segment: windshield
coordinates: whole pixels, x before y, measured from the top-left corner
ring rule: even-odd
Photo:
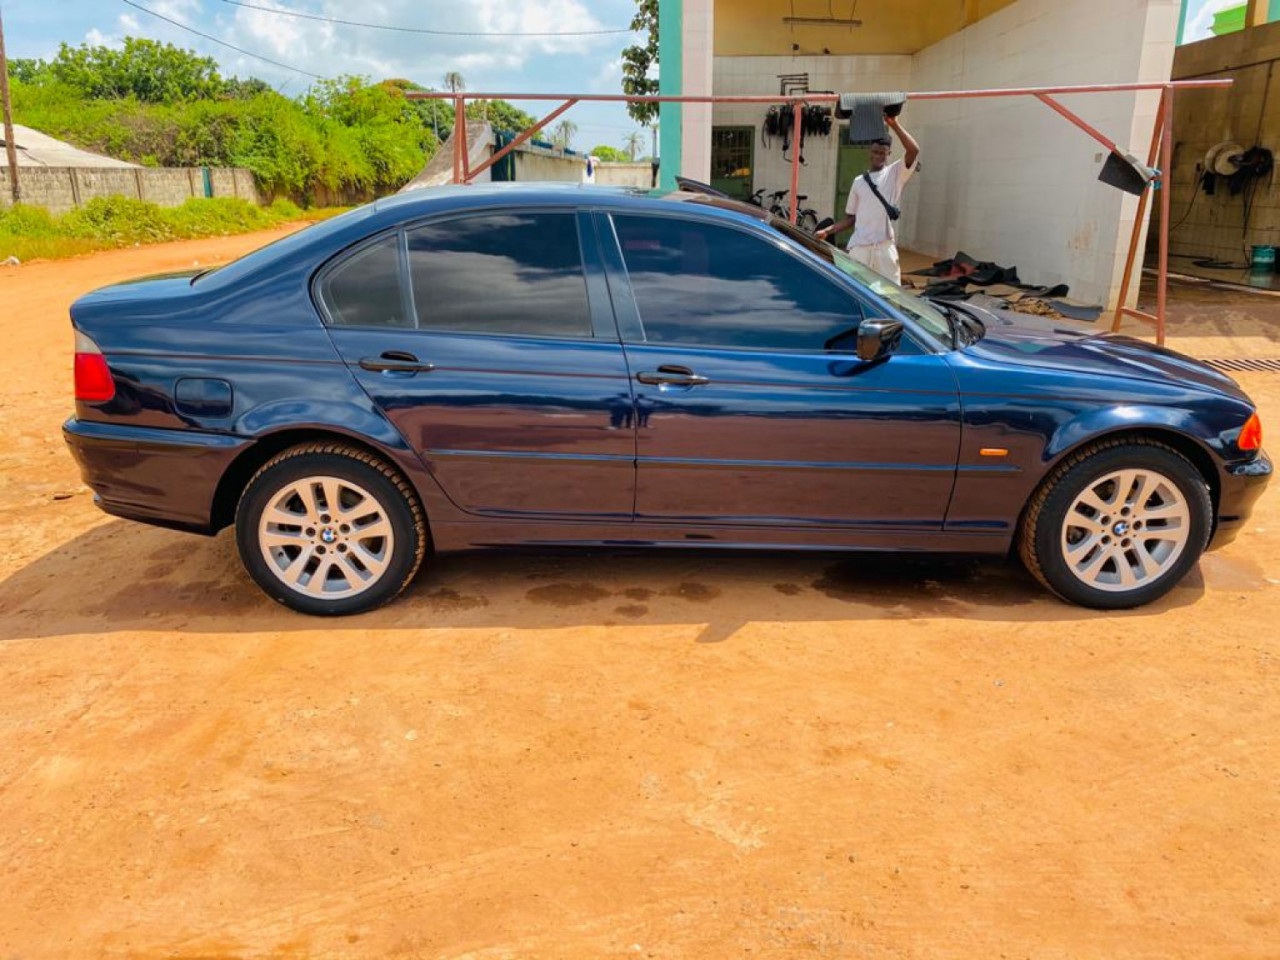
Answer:
[[[845,251],[817,239],[778,217],[770,217],[770,223],[777,230],[827,261],[914,320],[917,326],[945,347],[953,346],[951,325],[944,313],[927,301],[912,294],[849,256]]]

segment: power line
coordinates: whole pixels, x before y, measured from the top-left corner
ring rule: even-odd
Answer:
[[[240,7],[286,16],[342,25],[416,34],[462,37],[568,37],[625,34],[635,32],[628,28],[550,32],[530,32],[518,31],[508,32],[452,31],[362,22],[255,4],[241,0],[223,0],[223,2]]]
[[[326,79],[322,76],[272,59],[242,48],[196,29],[131,0],[121,0],[126,4],[212,42],[242,54],[287,70],[316,79]]]

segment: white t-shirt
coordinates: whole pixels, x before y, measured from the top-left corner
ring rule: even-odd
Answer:
[[[855,179],[849,194],[846,209],[847,214],[856,217],[856,223],[848,247],[867,246],[896,241],[896,233],[884,207],[865,181],[860,173]],[[870,174],[880,192],[889,203],[899,206],[904,187],[918,167],[918,162],[909,169],[901,158]]]

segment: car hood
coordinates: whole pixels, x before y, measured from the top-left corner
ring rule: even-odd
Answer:
[[[959,303],[960,308],[978,317],[986,327],[985,335],[976,343],[965,348],[966,353],[998,362],[1073,370],[1081,373],[1191,385],[1248,400],[1232,378],[1193,358],[1134,338],[1100,331],[1091,324],[1002,310],[989,310]]]

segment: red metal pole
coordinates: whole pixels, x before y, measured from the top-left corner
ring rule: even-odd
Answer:
[[[1052,98],[1044,94],[1036,94],[1036,97],[1111,151],[1116,151],[1116,144],[1082,119]]]
[[[534,126],[527,129],[521,133],[512,141],[483,162],[470,172],[470,177],[475,177],[495,164],[512,151],[534,136],[538,130],[543,128],[577,103],[577,99],[571,99],[547,115]]]
[[[1165,92],[1163,107],[1163,127],[1161,135],[1161,149],[1160,166],[1161,170],[1160,191],[1161,216],[1159,242],[1159,266],[1156,316],[1157,344],[1163,346],[1165,340],[1170,229],[1171,185],[1173,166],[1173,116],[1174,90],[1171,86]]]
[[[541,93],[486,93],[470,93],[471,98],[535,101],[563,101],[572,99],[583,102],[684,103],[749,103],[770,104],[799,102],[812,103],[834,103],[840,98],[835,94],[772,95],[634,96],[615,94]],[[954,91],[923,91],[907,93],[910,100],[928,100],[1076,94],[1178,89],[1218,88],[1232,86],[1231,78],[1197,80],[1020,88],[996,88]],[[406,99],[453,99],[453,93],[411,92],[405,94]]]
[[[1122,278],[1122,283],[1112,327],[1112,332],[1119,332],[1129,291],[1140,238],[1152,189],[1149,185],[1140,196],[1131,235],[1125,268]],[[1156,113],[1156,117],[1149,150],[1147,164],[1150,168],[1155,165],[1161,148],[1164,119],[1164,105],[1167,92],[1162,92]],[[1167,189],[1167,174],[1162,173],[1164,184]]]
[[[464,148],[461,142],[462,123],[465,107],[465,102],[464,98],[453,96],[455,115],[451,139],[451,143],[453,150],[453,183],[458,185],[462,180],[462,152]]]
[[[460,131],[460,141],[459,145],[461,154],[462,183],[470,183],[469,166],[469,155],[470,151],[467,132],[467,123],[465,111],[465,98],[460,98],[459,103],[461,108],[457,115],[458,119],[457,124]]]
[[[800,165],[803,112],[803,101],[795,100],[793,107],[792,153],[790,221],[793,225],[797,223],[799,210],[798,189]]]

